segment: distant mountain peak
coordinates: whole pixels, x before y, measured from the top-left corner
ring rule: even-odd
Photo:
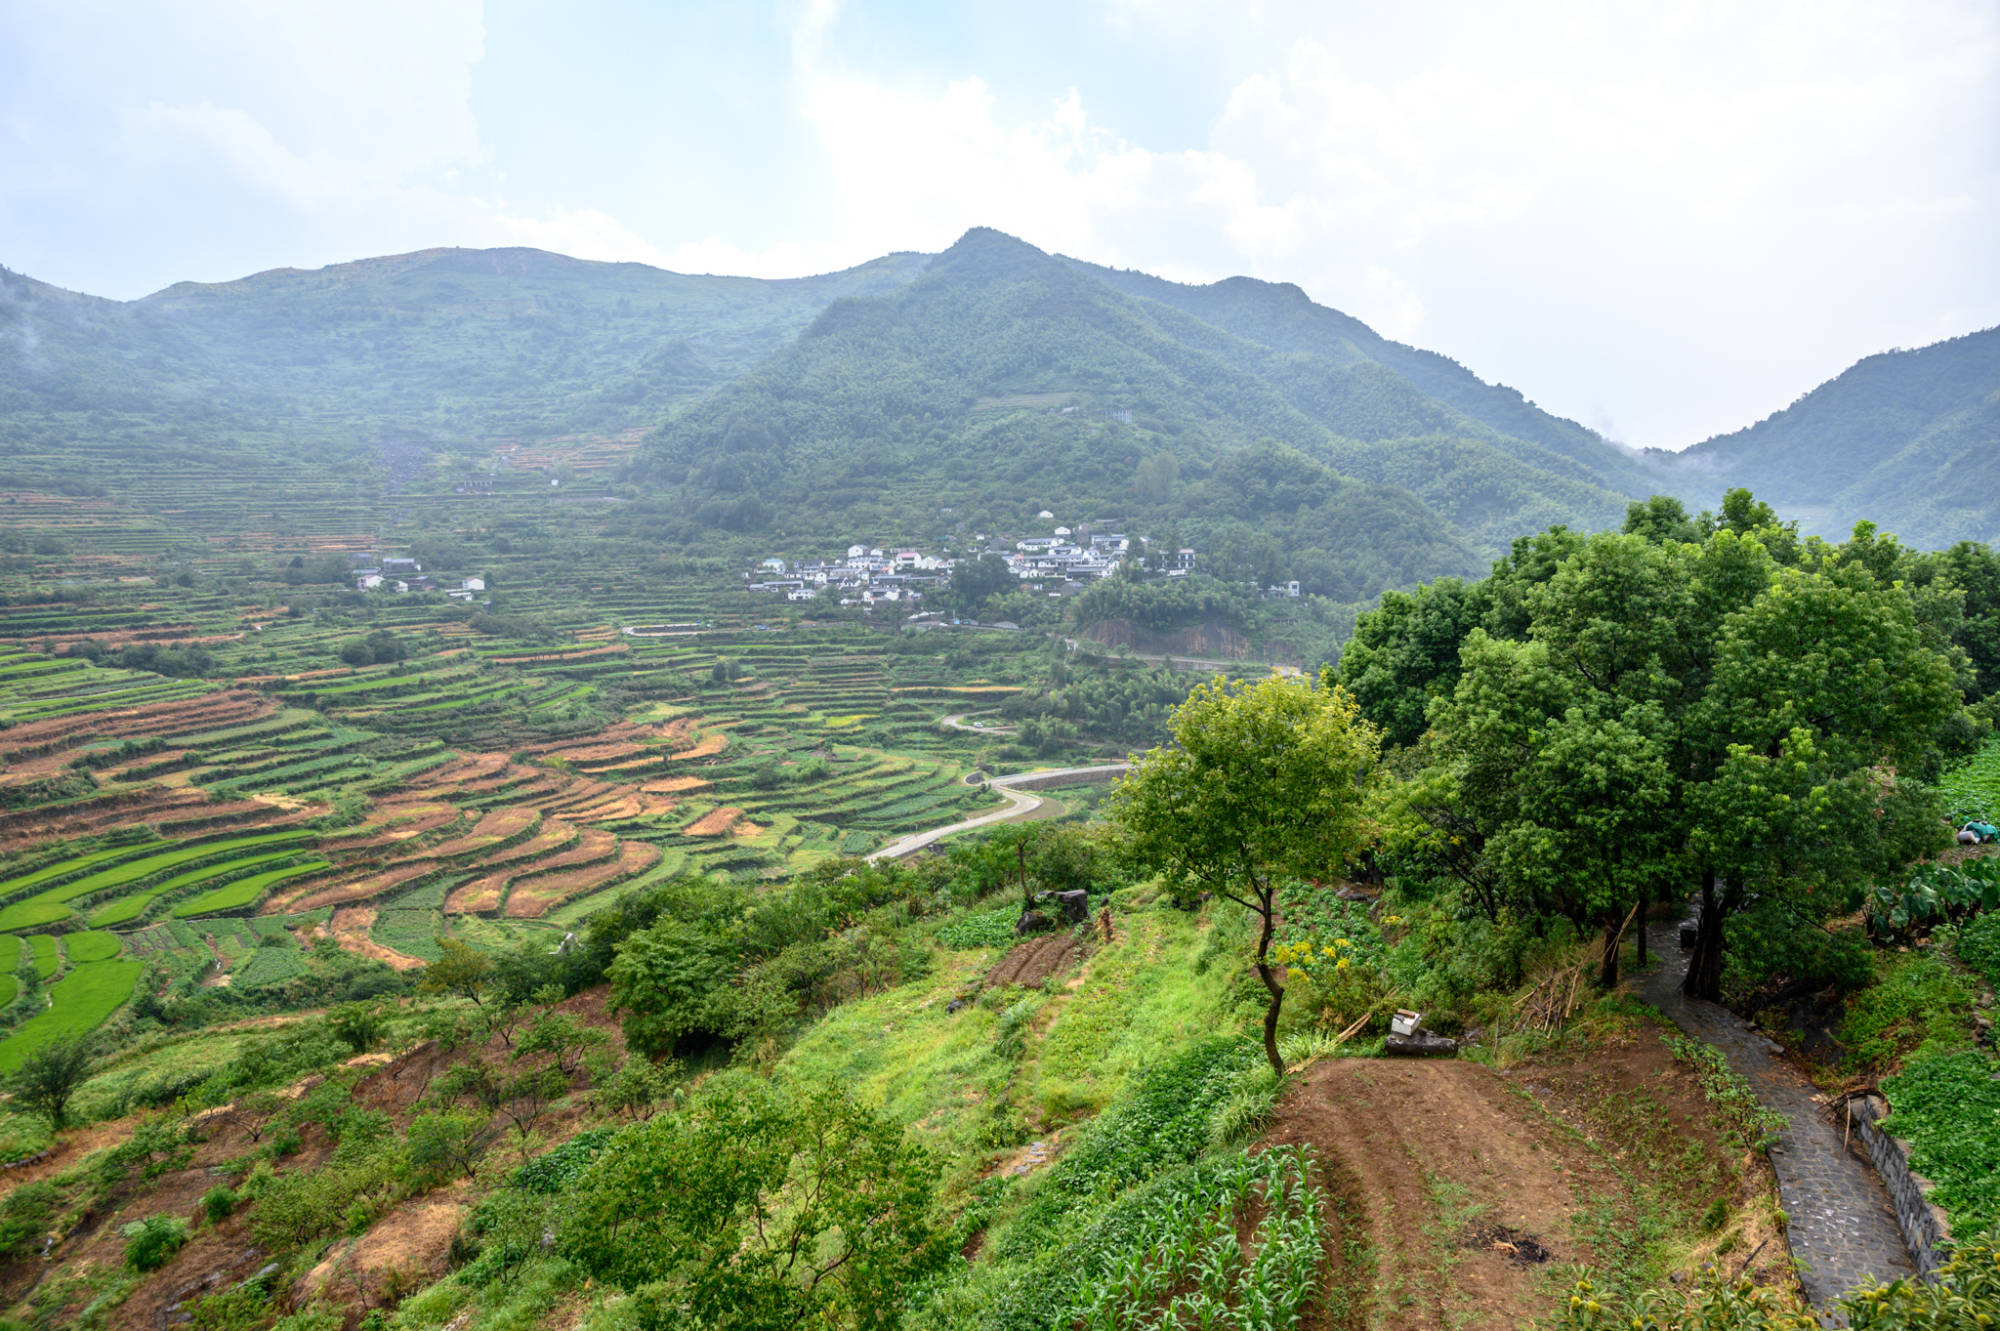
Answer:
[[[929,279],[980,281],[1060,276],[1065,270],[1062,262],[1031,244],[992,228],[976,227],[969,230],[955,243],[932,260],[927,273]]]

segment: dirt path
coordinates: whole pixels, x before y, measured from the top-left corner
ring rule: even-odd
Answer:
[[[1770,1155],[1789,1222],[1788,1239],[1801,1268],[1801,1285],[1810,1301],[1822,1308],[1869,1276],[1886,1282],[1915,1274],[1881,1178],[1856,1144],[1844,1148],[1840,1133],[1826,1117],[1821,1099],[1807,1079],[1777,1056],[1779,1047],[1726,1009],[1681,995],[1687,960],[1677,947],[1676,925],[1657,923],[1648,928],[1647,940],[1662,961],[1637,982],[1642,995],[1684,1030],[1719,1047],[1767,1107],[1784,1115],[1790,1126]]]

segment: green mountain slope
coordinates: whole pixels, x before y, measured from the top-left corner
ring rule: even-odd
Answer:
[[[652,425],[666,408],[735,378],[785,342],[836,298],[892,288],[922,270],[925,256],[894,255],[842,273],[792,281],[683,276],[635,264],[591,263],[530,249],[437,250],[303,271],[278,270],[218,285],[181,284],[139,301],[117,302],[79,295],[0,269],[0,471],[19,484],[107,489],[145,503],[153,480],[207,476],[237,484],[323,489],[326,501],[366,505],[379,497],[397,447],[484,449],[495,436],[531,437]]]
[[[1362,440],[1428,433],[1447,423],[1459,427],[1476,421],[1491,438],[1539,446],[1538,465],[1551,453],[1575,465],[1571,475],[1617,491],[1644,484],[1643,463],[1579,424],[1544,412],[1511,388],[1488,384],[1451,358],[1388,340],[1351,316],[1312,302],[1297,286],[1236,277],[1205,286],[1182,285],[1139,273],[1081,265],[1117,289],[1180,309],[1247,341],[1333,369],[1352,387],[1346,394],[1318,394],[1322,421],[1337,432]]]
[[[1711,439],[1659,464],[1666,482],[1698,503],[1709,503],[1733,486],[1747,486],[1815,532],[1842,536],[1861,516],[1921,547],[2000,539],[2000,345],[2000,327],[1917,349],[1867,357],[1786,409],[1744,430]]]
[[[1238,564],[1302,578],[1312,590],[1345,598],[1484,562],[1481,545],[1407,489],[1374,485],[1338,470],[1344,443],[1256,370],[1273,353],[1172,308],[1121,293],[1080,268],[995,232],[975,230],[931,263],[923,276],[886,297],[837,301],[794,343],[746,378],[680,413],[644,448],[640,474],[678,490],[686,512],[703,523],[752,529],[831,530],[860,518],[863,526],[923,531],[947,513],[990,529],[1036,530],[1035,512],[1050,507],[1064,521],[1098,520],[1250,552]]]
[[[921,278],[884,297],[839,302],[757,372],[681,413],[646,446],[642,474],[679,489],[684,509],[704,523],[745,528],[812,529],[837,512],[923,528],[941,511],[991,526],[1027,525],[1043,506],[1067,520],[1097,517],[1220,543],[1271,543],[1271,564],[1334,596],[1359,584],[1332,569],[1364,570],[1375,587],[1474,564],[1522,531],[1560,521],[1589,529],[1616,524],[1645,481],[1641,465],[1580,427],[1554,419],[1443,360],[1387,343],[1354,321],[1310,303],[1294,288],[1238,280],[1195,289],[1053,257],[1000,233],[976,229],[932,263]],[[1214,479],[1225,458],[1256,468],[1315,466],[1328,474],[1301,484],[1313,503],[1240,501]],[[1385,361],[1412,364],[1497,420],[1513,412],[1547,442],[1512,437],[1475,415],[1423,393]],[[1357,485],[1386,499],[1362,523],[1322,506]]]
[[[1313,303],[1295,286],[1234,277],[1208,286],[1186,286],[1135,273],[1078,265],[1121,291],[1171,307],[1233,335],[1238,365],[1272,385],[1290,405],[1344,440],[1333,460],[1347,474],[1413,491],[1486,546],[1502,547],[1521,531],[1558,522],[1591,529],[1617,524],[1631,495],[1648,493],[1653,482],[1641,461],[1576,424],[1544,413],[1510,389],[1488,385],[1450,359],[1388,341],[1349,316]]]

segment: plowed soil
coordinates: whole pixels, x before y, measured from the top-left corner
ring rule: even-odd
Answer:
[[[1082,955],[1082,948],[1072,930],[1065,930],[1025,940],[1015,945],[987,977],[986,986],[1018,985],[1030,987],[1039,986],[1055,973],[1066,968]]]
[[[1372,1327],[1445,1331],[1518,1328],[1548,1315],[1567,1292],[1565,1266],[1617,1259],[1592,1247],[1629,1228],[1638,1207],[1658,1210],[1678,1183],[1626,1134],[1601,1120],[1602,1097],[1613,1094],[1672,1128],[1674,1143],[1716,1153],[1729,1203],[1739,1205],[1761,1189],[1768,1167],[1739,1158],[1708,1134],[1701,1094],[1648,1028],[1564,1061],[1501,1072],[1463,1059],[1334,1059],[1307,1067],[1281,1101],[1264,1145],[1310,1144],[1327,1172],[1322,1184],[1348,1208],[1344,1217],[1366,1235],[1374,1260],[1373,1289],[1355,1291],[1346,1315]],[[1750,1274],[1762,1283],[1782,1283],[1788,1255],[1776,1237]],[[1745,1226],[1741,1249],[1748,1253],[1766,1233],[1760,1222]]]

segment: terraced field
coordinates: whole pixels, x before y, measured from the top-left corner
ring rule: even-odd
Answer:
[[[235,587],[202,572],[192,587],[102,581],[90,597],[0,605],[0,934],[20,939],[46,982],[33,1011],[19,991],[0,993],[0,1068],[41,1041],[103,1021],[135,992],[183,974],[242,993],[279,992],[311,970],[314,943],[401,970],[436,958],[438,936],[455,932],[489,943],[568,930],[635,885],[690,871],[776,876],[996,804],[965,779],[993,739],[938,726],[941,715],[997,705],[1037,673],[1045,646],[1023,636],[929,642],[871,625],[766,624],[772,606],[718,580],[680,582],[617,572],[531,581],[525,553],[496,567],[517,586],[503,621],[434,597],[369,597],[269,583]],[[156,653],[201,653],[201,676],[171,677],[121,664]],[[301,559],[369,545],[322,522],[307,525]],[[490,511],[516,513],[528,498],[503,494]],[[99,505],[78,521],[109,522],[116,511]],[[155,548],[135,530],[130,560]]]

